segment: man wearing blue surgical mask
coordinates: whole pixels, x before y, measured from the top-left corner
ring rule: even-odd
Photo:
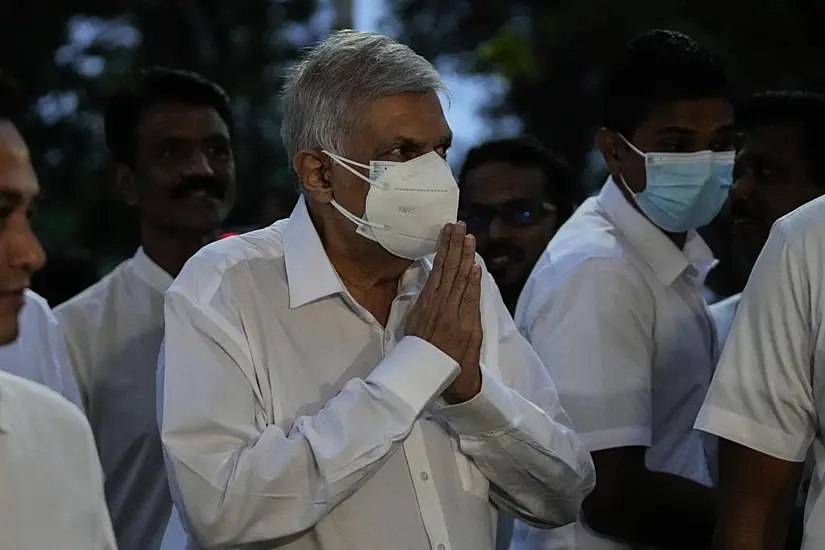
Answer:
[[[536,550],[563,548],[595,550],[638,548],[708,548],[715,523],[711,439],[691,429],[707,390],[718,353],[715,332],[702,293],[704,278],[716,261],[695,230],[709,223],[720,211],[731,187],[733,156],[733,111],[724,70],[713,56],[684,34],[653,30],[630,41],[623,60],[607,82],[604,120],[597,141],[611,175],[598,196],[587,200],[553,238],[526,285],[516,312],[516,323],[537,350],[555,382],[563,405],[590,451],[597,471],[597,488],[585,500],[578,524],[554,531],[540,531],[518,524],[513,548]]]

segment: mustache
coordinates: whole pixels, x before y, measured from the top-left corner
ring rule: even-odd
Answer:
[[[737,219],[757,219],[759,218],[746,203],[737,201],[735,202],[731,201],[729,208],[728,215],[731,222],[735,221]]]
[[[193,176],[184,179],[172,189],[171,194],[172,198],[176,200],[182,199],[194,192],[198,191],[202,191],[211,196],[220,199],[224,199],[227,191],[227,186],[214,177],[202,176]]]
[[[506,242],[493,242],[484,247],[484,250],[479,252],[482,255],[486,257],[492,257],[507,256],[513,261],[519,261],[523,259],[524,255],[521,249],[518,248],[513,245]]]

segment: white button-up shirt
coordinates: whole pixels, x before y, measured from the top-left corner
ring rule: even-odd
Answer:
[[[825,199],[820,198],[804,206],[776,223],[751,275],[709,393],[696,423],[697,428],[779,459],[794,462],[803,462],[812,444],[815,464],[807,501],[803,550],[819,550],[825,547],[825,495],[822,490],[825,479],[825,420],[825,333],[822,329],[825,314]]]
[[[647,447],[646,466],[653,470],[674,474],[709,486],[711,482],[706,453],[711,452],[703,434],[693,430],[693,423],[706,394],[715,362],[715,332],[702,292],[705,276],[715,263],[711,252],[698,235],[691,232],[683,251],[631,205],[611,179],[596,197],[588,199],[556,234],[535,267],[520,298],[516,313],[517,326],[534,346],[556,384],[561,402],[590,451],[633,446]],[[517,524],[513,549],[621,549],[630,547],[596,536],[581,522],[564,529],[542,532]]]
[[[121,550],[158,550],[170,516],[172,503],[166,478],[156,414],[156,372],[159,349],[163,336],[163,294],[174,279],[139,249],[132,258],[122,263],[103,279],[77,296],[54,310],[63,330],[89,420],[97,443],[105,476],[105,489],[115,531]]]
[[[0,548],[7,550],[43,550],[50,549],[115,550],[116,546],[103,494],[101,469],[89,425],[79,408],[43,385],[0,371]]]
[[[57,320],[45,299],[28,289],[25,294],[25,305],[19,315],[20,335],[14,343],[0,347],[0,370],[7,372],[44,385],[59,393],[79,407],[81,402],[77,384],[75,380],[63,337]]]
[[[202,546],[326,550],[395,548],[407,550],[493,550],[497,515],[491,501],[544,526],[562,525],[574,520],[581,502],[594,483],[593,464],[560,407],[554,386],[530,345],[519,335],[489,276],[484,275],[483,301],[482,393],[464,404],[447,406],[438,397],[459,373],[458,364],[428,342],[404,335],[405,319],[429,273],[429,261],[415,262],[402,277],[386,328],[351,298],[329,261],[302,199],[290,218],[265,229],[220,241],[204,248],[189,261],[166,295],[165,384],[161,434],[183,505],[178,506]]]

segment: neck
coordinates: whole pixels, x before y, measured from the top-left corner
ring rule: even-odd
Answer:
[[[387,252],[379,244],[354,234],[352,230],[347,231],[332,227],[321,232],[321,239],[331,263],[349,290],[366,291],[378,287],[391,286],[396,289],[399,279],[410,266],[412,261],[396,257]]]
[[[206,244],[215,240],[218,236],[218,230],[204,234],[188,234],[159,229],[144,221],[141,225],[141,245],[147,256],[165,271],[173,277],[177,276],[188,259]]]
[[[321,204],[309,203],[309,212],[330,262],[347,290],[357,302],[370,311],[377,321],[383,325],[387,322],[391,305],[397,294],[399,279],[410,266],[412,261],[393,256],[378,244],[355,234],[352,224],[341,216],[337,216],[330,206],[325,210]]]

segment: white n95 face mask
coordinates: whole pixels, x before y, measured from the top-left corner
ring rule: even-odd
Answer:
[[[415,260],[436,252],[440,231],[446,223],[456,223],[459,198],[459,190],[448,163],[434,151],[406,162],[371,161],[369,166],[323,151],[327,155],[343,167],[370,185],[366,198],[364,218],[360,218],[345,209],[333,199],[331,205],[357,226],[356,233],[366,238],[377,242],[391,254],[406,259]],[[352,166],[370,170],[370,177],[365,176]]]

